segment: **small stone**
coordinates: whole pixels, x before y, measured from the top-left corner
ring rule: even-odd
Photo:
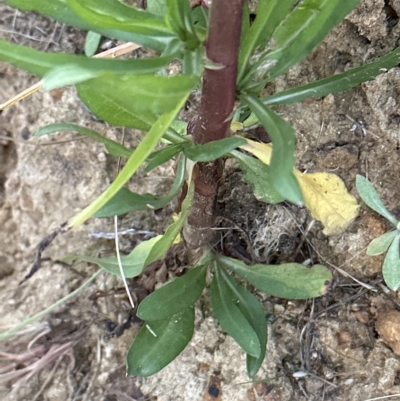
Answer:
[[[387,310],[389,311],[380,312],[377,319],[376,325],[376,329],[380,336],[383,342],[391,348],[395,354],[400,355],[400,313],[396,310]]]

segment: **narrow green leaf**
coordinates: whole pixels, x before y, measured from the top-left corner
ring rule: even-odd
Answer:
[[[159,235],[148,240],[142,242],[133,249],[129,255],[121,255],[121,261],[123,268],[125,278],[131,278],[140,275],[146,266],[146,262],[154,245],[163,237]],[[121,277],[120,270],[116,256],[104,258],[99,258],[82,255],[71,255],[71,258],[96,264],[101,268],[114,275]]]
[[[130,278],[135,277],[141,273],[147,265],[165,256],[166,253],[179,233],[188,215],[194,191],[194,184],[190,185],[188,193],[182,205],[182,210],[178,219],[167,228],[165,233],[150,239],[142,242],[133,249],[130,254],[121,256],[121,261],[125,277]],[[99,258],[84,256],[74,255],[75,258],[84,261],[95,263],[105,270],[115,275],[120,276],[120,270],[117,257]]]
[[[180,144],[173,144],[166,147],[158,150],[154,152],[148,157],[147,161],[148,163],[145,169],[145,173],[147,173],[153,169],[165,163],[170,160],[180,152],[183,148],[184,144],[178,143]]]
[[[238,151],[232,151],[231,155],[239,161],[239,164],[244,174],[243,179],[252,187],[254,195],[258,200],[271,204],[279,203],[285,200],[273,187],[271,180],[271,174],[269,166],[258,159]]]
[[[292,7],[296,0],[289,0],[285,1],[275,0],[260,0],[257,9],[257,14],[255,20],[244,37],[240,52],[239,59],[238,74],[237,81],[239,85],[248,70],[248,66],[256,62],[269,48],[268,40],[275,29],[288,13]]]
[[[399,223],[395,217],[390,214],[383,204],[378,194],[373,186],[371,182],[361,175],[357,175],[356,180],[356,187],[359,194],[364,202],[372,209],[392,223],[396,228]]]
[[[167,8],[165,18],[168,25],[177,35],[182,41],[186,43],[185,47],[190,50],[194,50],[200,43],[196,35],[196,32],[193,23],[191,15],[191,10],[190,3],[186,0],[166,0]]]
[[[0,61],[5,61],[30,72],[36,75],[42,76],[57,67],[70,68],[75,68],[79,67],[97,73],[111,72],[115,74],[148,74],[157,72],[168,64],[172,60],[173,56],[153,58],[141,59],[119,60],[113,59],[89,58],[85,56],[61,53],[49,53],[33,49],[25,46],[13,44],[0,39]]]
[[[145,324],[135,338],[128,352],[127,359],[127,371],[128,375],[135,375],[145,377],[152,375],[162,369],[176,358],[184,349],[192,337],[194,329],[194,309],[191,307],[165,320],[153,321]]]
[[[224,267],[232,270],[251,284],[258,289],[266,293],[277,297],[289,299],[301,299],[312,298],[324,295],[329,287],[332,277],[331,272],[325,267],[321,265],[315,265],[309,268],[297,263],[291,263],[279,265],[272,265],[256,264],[252,266],[246,266],[243,262],[223,256],[218,256],[218,260]]]
[[[393,291],[397,291],[400,286],[400,260],[399,253],[400,233],[397,232],[397,234],[390,246],[384,261],[382,269],[383,277],[385,281],[389,288]]]
[[[303,199],[300,187],[293,173],[295,160],[294,156],[295,142],[295,137],[294,130],[289,123],[288,123],[261,103],[259,99],[252,95],[242,95],[243,99],[249,106],[252,111],[267,131],[272,140],[273,146],[270,168],[271,174],[271,182],[275,190],[286,199],[293,203],[300,205],[303,203]]]
[[[400,47],[379,58],[369,63],[349,70],[344,72],[303,86],[297,87],[268,96],[261,97],[261,101],[266,105],[278,105],[299,102],[312,97],[321,97],[330,94],[348,90],[362,83],[373,79],[379,75],[396,66],[400,63]]]
[[[95,99],[101,98],[108,99],[109,103],[115,101],[124,110],[131,110],[138,115],[142,112],[148,113],[151,112],[157,114],[166,112],[174,108],[183,95],[191,91],[197,83],[198,77],[180,76],[164,77],[160,76],[144,75],[138,76],[134,74],[128,74],[121,76],[108,72],[103,74],[99,77],[82,83],[78,85],[78,92],[80,96],[83,87],[86,95],[91,94],[90,100],[96,101]],[[86,98],[85,102],[90,108],[91,104]]]
[[[186,157],[181,157],[178,161],[174,181],[172,186],[168,193],[165,197],[159,197],[149,194],[137,194],[124,187],[106,204],[97,212],[92,216],[98,218],[111,217],[116,215],[120,215],[137,210],[145,210],[150,209],[155,210],[163,208],[173,200],[179,193],[185,180],[186,166]]]
[[[277,52],[279,52],[279,59],[275,66],[268,72],[268,80],[273,79],[289,69],[289,68],[303,59],[312,51],[337,24],[341,22],[346,15],[356,7],[360,0],[347,0],[344,2],[341,0],[305,0],[300,2],[287,19],[284,20],[277,31],[273,35],[273,39],[276,34],[283,46],[279,48],[275,47],[270,59],[274,59]],[[294,33],[296,34],[294,40],[288,41],[284,31],[287,32],[288,37]],[[310,13],[310,18],[304,19],[304,12]],[[295,12],[297,14],[292,17]],[[294,26],[289,26],[294,23]]]
[[[246,140],[244,138],[232,137],[210,142],[205,144],[192,144],[184,148],[184,152],[187,157],[192,160],[198,162],[207,162],[215,160],[225,155],[233,150],[238,147],[245,144]]]
[[[206,279],[207,265],[199,265],[184,275],[165,285],[148,296],[141,302],[137,311],[137,316],[143,320],[149,321],[165,319],[193,305],[199,298],[206,284]]]
[[[387,250],[393,241],[395,237],[400,233],[396,230],[397,231],[391,231],[384,234],[372,240],[367,249],[367,254],[371,256],[379,255],[387,251]]]
[[[149,264],[163,257],[171,246],[174,241],[180,233],[184,223],[188,216],[192,202],[194,193],[194,185],[192,182],[188,188],[188,192],[186,197],[182,204],[182,209],[177,220],[172,224],[168,227],[161,239],[155,245],[152,249],[150,254],[147,260],[146,259],[146,264]]]
[[[211,287],[211,298],[213,311],[221,326],[240,346],[248,354],[256,358],[260,358],[261,354],[261,346],[256,332],[240,309],[238,305],[240,301],[231,290],[221,273],[218,264],[215,264],[214,275]]]
[[[102,35],[92,31],[88,31],[87,35],[86,36],[84,50],[86,56],[88,57],[92,57],[96,52],[101,40]]]
[[[77,125],[73,124],[61,123],[56,123],[54,124],[50,124],[41,128],[35,133],[35,137],[40,137],[46,135],[52,134],[57,132],[74,131],[78,132],[104,144],[109,154],[115,157],[129,157],[133,150],[129,150],[124,146],[119,143],[108,138],[100,134],[93,130]]]
[[[95,27],[79,17],[70,9],[65,0],[28,0],[30,1],[22,0],[6,0],[6,3],[15,8],[25,11],[34,11],[44,15],[46,15],[62,23],[84,30],[91,30]],[[121,40],[130,40],[125,36],[123,37],[115,37]],[[114,37],[111,35],[107,35],[105,32],[104,36]]]
[[[92,79],[98,77],[102,73],[74,65],[66,65],[64,66],[57,67],[49,72],[50,73],[45,74],[43,79],[42,88],[45,91],[49,91],[61,87],[68,85],[72,85]]]
[[[144,10],[133,8],[117,0],[103,0],[100,2],[96,0],[85,0],[84,2],[77,0],[66,0],[68,6],[82,19],[87,22],[92,26],[96,27],[94,30],[101,33],[101,29],[130,33],[129,41],[159,50],[163,50],[168,43],[173,40],[176,35],[165,23],[162,17],[148,12]]]
[[[131,155],[123,168],[109,188],[105,191],[87,207],[68,221],[68,228],[77,227],[82,224],[91,217],[113,197],[128,181],[150,154],[176,117],[178,113],[185,103],[189,93],[188,91],[170,112],[161,115],[144,138],[139,145]]]
[[[260,368],[265,357],[267,340],[267,325],[266,316],[257,298],[242,286],[235,279],[222,269],[221,270],[221,275],[224,279],[237,300],[237,305],[241,311],[253,328],[257,335],[260,344],[261,352],[259,357],[257,358],[251,355],[247,354],[247,367],[248,375],[250,378],[254,377]]]

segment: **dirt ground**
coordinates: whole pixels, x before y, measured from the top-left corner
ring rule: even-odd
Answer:
[[[379,399],[400,400],[400,298],[385,287],[381,274],[382,257],[367,257],[365,249],[369,242],[389,229],[385,220],[362,204],[359,216],[345,233],[339,236],[325,237],[318,222],[303,236],[311,220],[307,211],[285,204],[272,207],[255,201],[234,165],[227,171],[227,179],[219,200],[220,226],[227,228],[226,241],[244,256],[249,254],[261,261],[279,261],[301,256],[330,267],[335,277],[331,290],[324,297],[305,301],[287,301],[257,294],[270,318],[267,356],[254,384],[246,376],[244,354],[236,343],[221,330],[212,315],[207,289],[197,308],[195,335],[185,351],[169,366],[151,378],[125,377],[125,355],[141,324],[131,313],[121,281],[103,272],[77,296],[51,313],[0,344],[0,398],[5,400],[182,401],[261,401],[322,400],[363,401]],[[4,331],[49,306],[78,287],[97,270],[95,266],[83,264],[68,266],[58,261],[70,253],[105,255],[113,252],[113,240],[91,239],[89,233],[113,231],[112,221],[94,219],[75,232],[59,237],[43,256],[47,258],[41,270],[28,282],[18,285],[29,269],[40,240],[96,197],[116,175],[116,163],[108,157],[103,146],[73,134],[36,139],[31,137],[40,126],[55,122],[71,122],[87,126],[120,141],[123,134],[121,129],[103,126],[81,103],[71,87],[49,93],[37,93],[4,112],[0,120],[0,330]],[[388,209],[399,218],[400,158],[400,69],[396,68],[353,90],[280,108],[279,113],[292,123],[297,133],[298,168],[309,171],[330,171],[339,175],[355,196],[355,175],[365,174],[374,184]],[[360,6],[345,19],[307,59],[268,87],[271,91],[284,89],[316,80],[371,60],[400,45],[400,0],[361,0]],[[82,53],[85,34],[31,13],[16,12],[0,1],[0,38],[46,50]],[[139,280],[132,280],[131,287],[136,300],[142,299],[156,284],[181,273],[185,266],[184,254],[178,249]],[[0,104],[34,83],[39,79],[0,62]],[[173,166],[158,168],[151,176],[132,178],[130,187],[142,192],[164,193],[172,182]],[[161,232],[173,210],[169,207],[160,213],[149,215],[134,213],[120,221],[121,228],[135,228],[146,231]],[[123,250],[130,250],[144,236],[124,237]],[[140,139],[140,133],[126,129],[126,140],[133,145]]]

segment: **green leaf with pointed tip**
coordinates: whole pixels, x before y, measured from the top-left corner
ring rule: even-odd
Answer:
[[[268,80],[271,80],[285,72],[292,66],[299,62],[307,56],[324,38],[337,24],[341,22],[346,15],[356,7],[360,0],[347,0],[344,2],[341,0],[305,0],[300,2],[288,17],[279,26],[272,36],[277,38],[281,46],[275,46],[270,57],[278,60],[276,64],[268,73]],[[304,14],[310,15],[308,18],[304,18]]]
[[[395,231],[388,232],[372,240],[368,246],[367,250],[367,254],[371,256],[379,255],[387,251],[387,250],[393,241],[395,237],[400,233],[397,230]]]
[[[348,90],[364,82],[372,80],[379,75],[386,72],[389,69],[397,66],[400,62],[400,47],[373,61],[361,66],[351,69],[340,74],[334,75],[327,78],[316,81],[309,84],[289,89],[272,95],[260,97],[264,105],[275,105],[288,104],[302,101],[309,98],[316,97],[322,97],[330,94]]]
[[[196,36],[191,16],[191,10],[190,3],[185,0],[166,0],[167,8],[166,15],[166,20],[169,26],[179,37],[183,42],[193,41],[199,43],[199,42]],[[186,48],[188,44],[187,42]]]
[[[397,291],[400,286],[400,262],[399,251],[400,237],[400,233],[396,232],[398,233],[392,242],[387,253],[383,264],[382,271],[385,282],[392,291]]]
[[[190,307],[177,314],[170,317],[164,320],[153,321],[144,324],[142,328],[135,338],[128,352],[127,359],[127,371],[128,375],[135,375],[145,377],[151,376],[162,369],[175,359],[184,349],[192,337],[194,329],[194,308]]]
[[[271,174],[269,166],[258,159],[238,151],[232,151],[231,155],[239,161],[239,164],[244,174],[243,179],[252,187],[254,195],[258,200],[271,204],[275,204],[285,200],[272,186],[270,175]]]
[[[238,147],[247,143],[244,138],[233,137],[214,141],[204,144],[190,144],[189,146],[185,146],[184,151],[185,155],[190,159],[197,162],[206,162],[213,161],[225,155],[233,150]]]
[[[113,114],[114,105],[118,103],[119,112],[131,111],[137,116],[145,115],[144,119],[147,120],[147,113],[163,113],[173,109],[180,100],[182,96],[195,87],[198,77],[180,76],[166,77],[145,75],[137,76],[133,74],[128,74],[120,76],[110,73],[104,73],[100,77],[78,84],[78,92],[88,106],[96,113],[99,107],[98,103],[102,101],[103,105],[106,109],[102,110],[101,117],[110,122],[110,120],[115,121]]]
[[[289,299],[303,299],[312,298],[324,295],[329,287],[332,277],[331,272],[325,267],[321,265],[315,265],[310,268],[297,263],[292,263],[277,265],[256,264],[252,266],[246,266],[243,262],[223,256],[218,256],[219,262],[226,268],[230,269],[250,283],[256,288],[266,293],[277,297]]]
[[[104,29],[121,32],[125,32],[130,34],[128,40],[144,46],[153,48],[160,51],[164,50],[165,46],[176,37],[174,31],[167,27],[162,16],[158,16],[147,11],[131,7],[117,0],[103,0],[100,2],[96,0],[85,0],[84,2],[77,0],[67,0],[68,7],[82,19],[92,26],[96,27],[95,31],[99,32]]]
[[[83,223],[97,212],[128,182],[130,178],[144,162],[154,149],[162,137],[167,131],[186,101],[189,94],[187,92],[171,111],[160,116],[143,139],[138,146],[133,152],[120,172],[111,185],[99,196],[84,209],[68,220],[67,225],[70,228],[77,227]]]
[[[256,375],[265,357],[267,340],[267,325],[266,316],[257,298],[241,285],[235,279],[222,269],[221,270],[221,274],[232,293],[237,301],[237,305],[240,310],[247,320],[250,323],[258,337],[261,349],[260,356],[257,358],[251,355],[247,354],[247,369],[248,375],[251,379]]]
[[[199,298],[206,284],[206,279],[207,265],[201,265],[194,268],[182,276],[165,285],[148,296],[141,302],[137,311],[137,315],[141,320],[149,321],[165,319],[193,305]]]
[[[133,249],[129,255],[121,255],[121,262],[123,267],[124,275],[127,278],[139,276],[147,265],[146,262],[154,245],[163,237],[159,235],[148,240],[142,242]],[[103,258],[99,258],[82,255],[71,255],[71,259],[73,257],[78,260],[96,264],[100,267],[108,272],[120,277],[120,270],[117,259],[115,256]]]
[[[361,175],[357,175],[356,180],[356,187],[358,192],[362,199],[368,206],[379,214],[384,217],[389,221],[396,227],[399,223],[395,217],[391,215],[382,202],[378,194],[373,186],[371,182]]]
[[[41,128],[35,133],[35,137],[40,137],[46,135],[52,134],[58,132],[75,131],[86,136],[90,137],[95,140],[104,144],[109,154],[115,157],[129,157],[133,150],[129,150],[124,146],[119,143],[108,138],[100,134],[93,130],[75,124],[59,123],[50,124]]]
[[[266,52],[268,49],[268,42],[274,30],[289,12],[296,0],[288,0],[284,1],[276,0],[260,0],[257,7],[256,16],[255,20],[246,34],[243,39],[239,57],[238,76],[237,81],[240,83],[251,65],[253,63],[260,57],[262,52]],[[256,56],[258,52],[260,56]]]
[[[86,36],[84,50],[86,56],[88,57],[92,57],[96,52],[101,40],[102,35],[92,31],[89,31]]]
[[[178,144],[173,144],[166,147],[158,150],[154,152],[148,157],[147,161],[148,163],[146,167],[144,172],[147,173],[153,169],[165,163],[171,159],[176,155],[183,149],[184,145],[180,143]]]
[[[261,347],[259,339],[254,329],[241,310],[238,305],[240,300],[236,298],[236,294],[232,292],[225,279],[221,273],[219,265],[215,262],[214,267],[214,275],[211,287],[211,298],[213,311],[223,330],[227,332],[240,346],[246,353],[256,358],[260,358],[261,354]]]
[[[295,142],[295,135],[292,126],[268,108],[262,104],[258,98],[252,95],[243,95],[242,98],[249,106],[252,111],[266,130],[271,138],[273,145],[273,149],[270,166],[270,172],[271,182],[276,192],[286,199],[293,203],[300,205],[303,203],[303,199],[301,190],[297,180],[294,175],[293,171],[295,160],[294,156]]]
[[[194,191],[193,183],[189,188],[188,193],[182,205],[182,210],[177,220],[168,227],[163,235],[159,235],[148,240],[142,242],[134,248],[130,254],[121,256],[121,261],[125,277],[130,278],[135,277],[141,273],[146,266],[157,260],[162,258],[166,253],[179,233],[188,215]],[[74,255],[76,259],[89,262],[95,263],[105,270],[115,275],[120,276],[120,270],[117,257],[99,258],[84,256]]]
[[[0,39],[0,60],[10,63],[18,67],[28,71],[36,75],[42,76],[57,67],[70,68],[74,68],[81,67],[82,69],[89,70],[95,73],[111,72],[115,74],[148,74],[157,72],[168,64],[172,60],[172,56],[154,58],[122,60],[94,58],[89,58],[85,56],[61,53],[50,53],[36,50],[25,46],[13,44]]]
[[[109,28],[97,23],[95,24],[79,16],[71,9],[66,0],[5,0],[10,6],[26,11],[35,11],[41,14],[46,15],[58,21],[63,24],[73,26],[79,29],[96,32],[105,37],[112,38],[127,42],[131,41],[161,52],[165,47],[165,38],[154,38],[144,35],[136,34],[128,30],[124,29]],[[130,18],[134,18],[138,11],[140,16],[149,16],[150,19],[156,17],[152,14],[141,10],[134,9],[123,4],[117,1],[111,0],[111,6],[114,10],[118,7],[118,14],[124,14],[125,19]],[[98,4],[110,3],[110,0],[104,0]]]
[[[136,210],[146,210],[150,209],[155,210],[163,208],[168,204],[179,194],[185,179],[186,167],[185,169],[186,158],[180,157],[178,161],[174,182],[168,194],[164,197],[159,197],[149,194],[137,194],[124,187],[105,205],[96,213],[95,212],[94,217],[101,218],[124,214]]]

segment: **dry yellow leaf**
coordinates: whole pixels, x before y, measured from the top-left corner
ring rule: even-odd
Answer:
[[[304,174],[294,168],[294,173],[300,185],[303,195],[305,206],[310,210],[312,217],[320,221],[324,226],[324,235],[336,235],[342,233],[350,224],[358,214],[359,206],[354,196],[349,193],[346,188],[343,181],[337,176],[333,174],[321,173]],[[269,165],[272,153],[272,145],[257,142],[247,139],[247,144],[240,146],[240,148],[254,155],[264,163]]]
[[[312,216],[324,225],[323,233],[326,235],[336,235],[342,233],[350,224],[358,214],[359,206],[354,196],[348,192],[343,181],[337,176],[333,174],[321,173],[303,174],[296,169],[294,173],[299,182],[303,195],[305,205],[310,211]]]

